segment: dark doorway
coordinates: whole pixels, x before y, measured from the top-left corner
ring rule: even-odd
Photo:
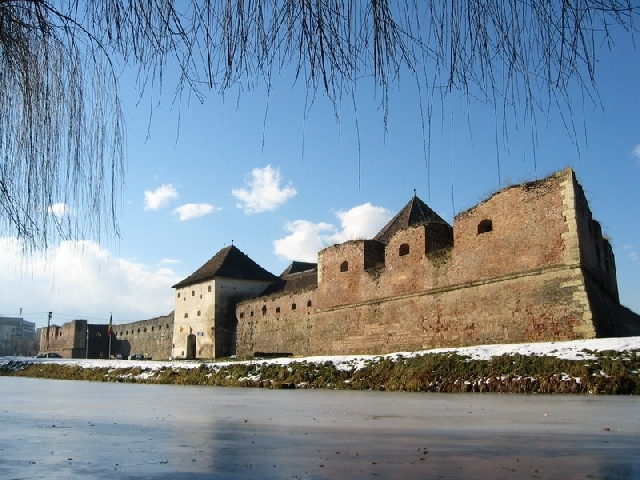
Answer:
[[[196,357],[196,335],[190,333],[187,337],[187,346],[185,359],[195,359]]]

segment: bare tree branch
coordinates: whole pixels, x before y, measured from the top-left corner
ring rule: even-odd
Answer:
[[[344,96],[352,102],[358,80],[369,77],[379,88],[386,123],[390,87],[403,75],[413,76],[420,90],[420,104],[426,106],[429,133],[433,101],[455,92],[489,103],[496,109],[535,122],[536,115],[558,109],[564,114],[569,134],[574,134],[571,90],[576,84],[588,98],[597,101],[595,64],[599,48],[613,45],[612,26],[634,35],[640,9],[629,0],[403,0],[198,0],[183,2],[172,0],[0,0],[0,234],[18,236],[29,250],[43,249],[56,238],[99,238],[104,231],[118,234],[117,213],[123,178],[124,129],[115,66],[132,65],[138,70],[139,91],[164,86],[166,68],[177,68],[176,97],[187,91],[202,100],[209,89],[222,93],[233,87],[250,87],[260,82],[272,86],[272,75],[294,68],[292,82],[301,81],[313,94],[322,93],[338,105]],[[61,215],[57,203],[73,214]]]

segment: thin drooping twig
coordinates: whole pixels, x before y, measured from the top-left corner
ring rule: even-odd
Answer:
[[[430,143],[433,106],[453,93],[493,106],[505,140],[512,117],[530,125],[535,140],[536,116],[559,110],[570,138],[576,139],[579,129],[573,122],[575,86],[579,92],[578,101],[597,103],[596,60],[601,45],[612,46],[614,33],[634,36],[640,10],[629,0],[422,0],[195,0],[180,2],[173,0],[0,0],[0,235],[18,236],[28,250],[42,249],[57,239],[99,238],[105,232],[118,233],[117,213],[123,181],[124,125],[118,90],[117,69],[127,64],[137,70],[138,91],[163,88],[169,71],[176,75],[174,101],[179,102],[184,91],[203,102],[210,90],[223,94],[236,87],[240,92],[259,84],[272,85],[277,75],[332,100],[337,117],[343,98],[355,106],[357,82],[373,81],[386,132],[391,88],[404,76],[413,77],[418,87],[424,132]],[[430,156],[426,152],[426,170],[430,175]]]

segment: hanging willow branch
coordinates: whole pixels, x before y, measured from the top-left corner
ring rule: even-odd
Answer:
[[[138,70],[139,90],[162,84],[166,68],[179,71],[175,94],[188,90],[203,99],[208,90],[223,92],[235,86],[272,85],[272,75],[294,70],[294,78],[315,93],[322,93],[338,104],[344,94],[351,101],[357,79],[369,77],[379,86],[386,115],[389,87],[403,74],[414,75],[429,113],[433,100],[454,91],[492,104],[498,109],[512,109],[517,116],[531,118],[554,107],[571,113],[570,88],[575,85],[593,96],[597,50],[611,40],[612,27],[634,34],[639,13],[630,0],[399,0],[180,0],[0,0],[0,235],[18,236],[32,250],[43,249],[56,238],[99,238],[103,230],[117,233],[117,206],[123,179],[123,126],[114,65],[134,65]]]

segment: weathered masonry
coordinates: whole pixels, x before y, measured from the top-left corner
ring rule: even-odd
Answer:
[[[124,324],[114,325],[113,330],[111,354],[120,356],[125,359],[133,355],[141,355],[145,358],[158,360],[163,359],[169,359],[171,356],[171,344],[173,337],[174,316],[173,312],[168,315]]]
[[[318,265],[295,263],[276,281],[263,278],[270,285],[259,297],[238,303],[234,319],[227,320],[226,326],[232,330],[237,319],[237,356],[249,356],[256,352],[289,352],[295,355],[377,354],[479,344],[563,340],[640,334],[640,317],[619,303],[614,256],[608,240],[603,237],[599,223],[593,219],[582,189],[570,168],[541,180],[505,188],[474,207],[456,216],[452,227],[415,196],[373,239],[352,241],[329,247],[318,253]],[[200,299],[209,284],[201,282],[196,289],[177,288],[176,322],[180,321],[178,305],[186,304],[179,295]],[[200,307],[194,302],[188,313]]]
[[[139,354],[148,359],[169,359],[171,355],[171,343],[173,335],[173,326],[174,322],[173,313],[168,315],[124,324],[113,325],[110,352],[111,357],[126,358],[135,354]],[[74,320],[61,326],[51,325],[49,329],[45,328],[40,329],[40,340],[39,345],[40,353],[46,352],[49,345],[49,351],[61,354],[65,358],[109,358],[109,344],[108,325],[101,325],[91,324],[84,320]]]
[[[175,303],[172,357],[188,359],[226,357],[235,354],[236,340],[235,334],[236,330],[235,307],[239,301],[249,298],[254,298],[260,294],[271,284],[278,280],[276,276],[262,268],[236,247],[232,245],[223,249],[190,276],[175,285]]]
[[[60,326],[56,325],[52,325],[48,328],[44,327],[40,329],[39,353],[44,353],[48,351],[57,353],[61,355],[65,358],[93,358],[91,359],[101,358],[108,359],[108,325],[100,325],[90,324],[85,320],[74,320]]]

